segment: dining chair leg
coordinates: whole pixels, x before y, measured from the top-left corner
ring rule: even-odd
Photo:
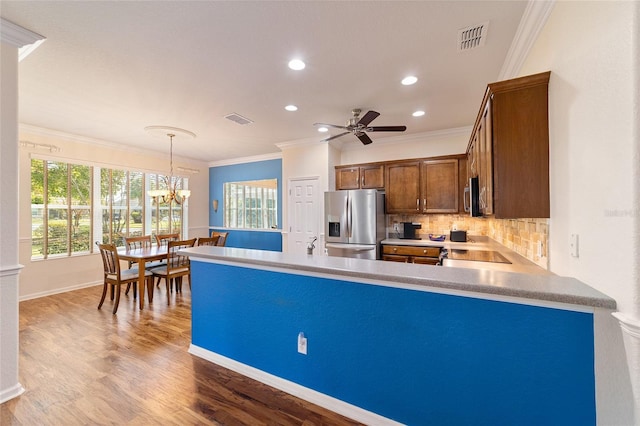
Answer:
[[[130,291],[131,283],[128,283],[125,291],[125,295],[128,295],[129,291]]]
[[[108,284],[105,282],[103,286],[103,289],[101,298],[97,309],[100,309],[106,297],[107,289]]]
[[[121,290],[121,286],[119,284],[118,286],[117,293],[116,293],[113,311],[113,314],[116,314],[118,308],[120,297]],[[116,286],[112,286],[112,288],[114,291],[113,287],[115,287]]]
[[[166,284],[167,302],[168,306],[170,303],[170,297],[171,299],[170,292],[170,282],[171,282],[167,276],[165,280]]]
[[[110,300],[112,300],[113,302],[114,298],[115,290],[113,286],[111,286],[110,291]]]

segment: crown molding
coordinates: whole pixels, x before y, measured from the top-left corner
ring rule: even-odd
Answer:
[[[21,123],[19,126],[19,133],[25,133],[43,137],[54,138],[64,141],[95,146],[99,146],[137,154],[143,156],[149,157],[151,156],[163,160],[163,161],[169,157],[168,153],[159,152],[117,143],[68,133],[61,131]],[[174,155],[174,159],[186,163],[192,163],[197,160]],[[23,146],[27,146],[34,143],[27,138],[21,136],[20,139],[24,144]]]
[[[499,75],[499,81],[517,77],[535,41],[536,41],[550,14],[555,5],[555,0],[544,1],[536,0],[532,0],[528,2],[509,50]]]
[[[302,139],[284,142],[274,144],[280,149],[284,150],[292,148],[296,148],[306,146],[320,145],[328,142],[324,140],[318,140],[314,138],[306,138]]]
[[[5,42],[15,47],[20,48],[46,39],[45,37],[2,18],[0,18],[0,41]]]
[[[260,155],[243,157],[225,160],[210,162],[208,164],[209,167],[218,167],[222,166],[242,164],[256,162],[272,160],[278,159],[282,159],[282,153],[278,152],[279,153],[272,153]]]

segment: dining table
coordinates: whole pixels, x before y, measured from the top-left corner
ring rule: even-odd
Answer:
[[[155,246],[131,249],[122,249],[118,250],[118,255],[121,260],[137,263],[139,274],[138,286],[139,304],[140,310],[142,310],[144,306],[144,300],[145,296],[144,292],[145,280],[145,264],[149,261],[155,261],[165,259],[167,258],[167,245],[163,246]],[[148,288],[150,300],[152,297],[153,285]]]

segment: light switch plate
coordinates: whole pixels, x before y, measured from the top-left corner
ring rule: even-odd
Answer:
[[[570,250],[571,256],[578,258],[579,256],[579,238],[578,234],[571,234],[570,241]]]

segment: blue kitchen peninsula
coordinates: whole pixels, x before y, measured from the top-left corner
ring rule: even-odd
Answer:
[[[508,425],[572,424],[587,425],[596,423],[594,357],[594,313],[598,310],[614,310],[616,301],[574,279],[549,275],[533,275],[487,270],[454,268],[321,256],[307,256],[265,251],[203,246],[184,250],[192,259],[192,342],[189,352],[367,424]],[[298,352],[300,333],[307,339],[306,355]]]

